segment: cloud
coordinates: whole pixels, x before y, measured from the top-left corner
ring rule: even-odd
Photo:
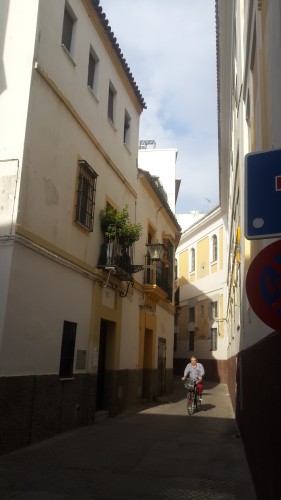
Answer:
[[[147,104],[147,109],[142,114],[140,124],[140,139],[154,139],[158,148],[178,148],[177,177],[182,179],[177,208],[177,212],[185,213],[192,210],[209,211],[209,204],[204,198],[210,199],[212,208],[219,202],[218,189],[217,120],[215,20],[215,0],[139,0],[101,0],[101,5],[133,74],[135,80]]]

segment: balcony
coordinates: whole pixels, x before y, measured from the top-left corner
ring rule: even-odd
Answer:
[[[145,300],[146,304],[153,308],[160,299],[168,299],[171,303],[173,300],[173,262],[164,261],[160,260],[161,256],[157,257],[150,252],[145,257],[145,265],[133,263],[133,250],[132,245],[125,248],[116,241],[102,244],[97,267],[108,271],[108,278],[105,286],[109,285],[109,280],[111,275],[123,282],[127,282],[128,285],[127,292],[129,287],[134,285],[134,281],[133,274],[137,273],[144,270],[143,280]],[[146,245],[148,247],[153,245]],[[164,247],[164,245],[158,245]]]
[[[165,265],[162,261],[158,261],[151,264],[150,256],[147,256],[144,268],[144,281],[145,289],[149,290],[148,286],[152,289],[156,287],[160,288],[164,292],[166,297],[172,302],[173,298],[173,268],[172,263],[165,263]]]
[[[144,269],[144,265],[133,265],[133,257],[132,246],[125,248],[120,245],[116,242],[112,243],[104,243],[101,248],[98,264],[99,269],[111,270],[113,275],[121,281],[134,282],[132,275]]]

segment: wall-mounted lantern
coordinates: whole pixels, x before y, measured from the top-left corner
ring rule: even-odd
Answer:
[[[162,260],[163,257],[166,249],[165,245],[160,243],[155,243],[153,244],[146,244],[146,245],[150,259],[153,261],[157,261]]]

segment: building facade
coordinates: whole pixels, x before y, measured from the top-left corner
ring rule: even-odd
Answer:
[[[57,433],[94,422],[96,410],[106,410],[113,415],[129,406],[139,404],[143,397],[156,398],[160,393],[171,390],[173,330],[173,257],[180,229],[167,204],[159,214],[157,226],[151,216],[163,205],[161,193],[142,178],[137,166],[139,118],[145,104],[98,1],[82,0],[32,0],[26,3],[16,0],[1,2],[1,31],[4,35],[3,58],[0,87],[1,110],[5,119],[0,123],[1,199],[0,228],[0,386],[2,442],[1,451],[5,452],[49,437]],[[108,205],[119,211],[126,207],[130,220],[142,225],[142,233],[128,267],[124,266],[124,254],[114,255],[120,260],[102,261],[101,256],[107,241],[101,230],[100,213]],[[170,246],[165,269],[162,260],[157,264],[158,278],[150,276],[149,284],[145,278],[148,231],[152,243],[156,234],[159,242],[165,237]],[[169,286],[158,279],[169,268]]]
[[[167,194],[167,200],[171,209],[175,214],[175,209],[177,198],[181,183],[180,179],[176,179],[176,165],[178,152],[176,149],[170,148],[161,149],[156,147],[156,142],[152,140],[150,141],[140,140],[139,147],[138,163],[140,168],[148,171],[154,176],[159,178],[160,182]]]
[[[204,366],[207,380],[227,382],[226,337],[226,325],[225,321],[226,313],[226,268],[225,264],[226,248],[226,219],[219,206],[193,224],[183,232],[176,254],[178,270],[178,280],[179,292],[178,311],[176,325],[176,337],[174,357],[175,371],[181,375],[189,358],[194,354]]]
[[[280,64],[281,18],[281,3],[277,0],[240,0],[228,2],[217,0],[218,90],[219,118],[219,140],[221,203],[228,213],[227,230],[227,304],[226,308],[227,332],[228,383],[240,430],[256,486],[258,498],[278,498],[280,494],[280,469],[279,450],[281,445],[279,427],[281,415],[280,391],[281,383],[279,364],[280,342],[280,329],[271,325],[271,317],[277,315],[274,306],[280,283],[280,273],[272,280],[267,276],[267,294],[271,296],[272,312],[265,323],[261,318],[264,308],[268,307],[266,300],[257,308],[257,302],[262,280],[257,277],[271,265],[267,257],[256,271],[256,291],[249,302],[247,278],[250,269],[257,256],[275,240],[258,235],[248,240],[246,228],[248,207],[246,192],[245,162],[247,153],[270,151],[281,146],[280,130],[281,118],[281,105],[279,93],[281,78]],[[263,204],[263,182],[256,176],[251,187],[253,192],[260,193],[258,203]],[[269,162],[265,167],[264,185],[267,179],[266,168],[272,166]],[[270,216],[278,222],[279,213],[275,213]],[[272,200],[275,195],[273,183]],[[271,406],[269,400],[275,401]]]

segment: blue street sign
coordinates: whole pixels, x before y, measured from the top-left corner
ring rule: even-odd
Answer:
[[[265,151],[250,153],[245,156],[245,237],[248,239],[273,238],[281,236],[281,149],[273,149]]]

